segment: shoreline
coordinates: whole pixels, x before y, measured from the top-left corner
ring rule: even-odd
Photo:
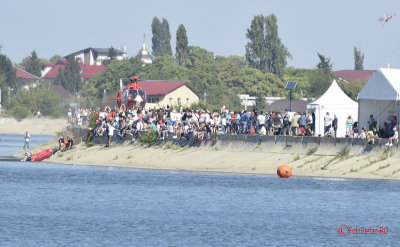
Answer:
[[[143,167],[129,166],[103,165],[82,164],[70,163],[65,163],[50,161],[43,161],[43,163],[62,165],[69,166],[81,166],[97,168],[117,169],[124,170],[150,171],[161,172],[175,172],[197,174],[215,175],[250,176],[263,176],[274,177],[278,178],[276,172],[275,174],[259,173],[254,173],[238,172],[230,171],[208,170],[195,170],[177,169],[159,168]],[[338,177],[324,176],[302,175],[292,175],[291,178],[304,178],[313,179],[336,180],[361,180],[370,181],[393,182],[400,182],[400,178],[370,178],[348,177]]]
[[[87,148],[84,144],[80,144],[65,152],[57,153],[44,162],[68,165],[76,165],[113,168],[120,169],[131,169],[153,171],[164,171],[183,172],[203,174],[247,175],[266,176],[276,176],[276,169],[283,164],[291,166],[293,170],[293,177],[332,179],[355,179],[389,181],[400,181],[400,158],[393,156],[385,160],[370,162],[371,156],[354,156],[346,160],[334,162],[325,170],[320,169],[331,160],[333,156],[309,155],[302,155],[297,161],[293,158],[295,154],[290,153],[246,152],[220,151],[191,148],[164,149],[155,147],[143,147],[136,145],[114,145],[109,148],[105,148],[99,145]],[[243,164],[243,160],[249,160],[249,163]]]

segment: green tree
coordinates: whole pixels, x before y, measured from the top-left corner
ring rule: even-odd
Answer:
[[[143,67],[143,63],[138,59],[132,56],[132,58],[120,61],[115,60],[110,63],[104,71],[98,74],[91,78],[88,84],[82,91],[82,95],[88,98],[88,100],[92,102],[96,102],[101,101],[103,96],[104,90],[110,94],[114,97],[119,89],[119,82],[120,78],[127,78],[133,75],[139,75],[139,79],[142,77],[140,73],[143,69],[147,67]]]
[[[56,55],[58,54],[54,55],[49,59],[50,63],[55,64],[59,61],[65,59],[60,55]]]
[[[41,68],[42,64],[39,59],[35,50],[33,52],[32,50],[31,56],[28,58],[25,69],[28,73],[35,75],[39,77],[41,76]]]
[[[310,88],[309,77],[310,69],[301,69],[290,67],[289,67],[285,69],[285,73],[283,79],[283,80],[287,82],[290,81],[294,81],[298,83],[296,88],[297,89],[292,92],[292,95],[293,99],[299,99],[302,97],[309,97],[308,92],[309,94]]]
[[[43,115],[52,116],[59,116],[60,112],[63,112],[60,105],[61,99],[59,95],[53,91],[53,90],[47,83],[41,83],[38,87],[27,90],[23,89],[18,89],[15,96],[12,97],[12,101],[10,110],[11,114],[19,119],[26,117],[33,114],[39,110]]]
[[[8,98],[9,88],[15,90],[18,88],[16,73],[15,69],[13,68],[11,60],[6,56],[2,54],[0,54],[0,86],[1,92],[2,106],[3,106],[7,108],[8,106],[9,99]]]
[[[111,46],[108,51],[108,59],[103,60],[102,64],[105,65],[109,65],[111,61],[112,61],[116,60],[117,54],[115,49]]]
[[[62,84],[62,86],[73,94],[76,95],[83,86],[83,81],[81,75],[81,71],[80,67],[78,63],[75,59],[74,56],[69,56],[66,64],[64,74],[65,72],[65,80],[63,80],[64,84]]]
[[[360,50],[359,51],[355,45],[354,50],[354,61],[355,65],[354,66],[354,70],[363,70],[363,64],[364,58],[364,54],[362,54]]]
[[[172,55],[172,50],[170,42],[171,38],[171,35],[168,22],[164,17],[162,22],[161,23],[157,17],[153,17],[152,26],[151,24],[153,37],[152,38],[152,44],[153,55],[157,57],[157,56]]]
[[[58,73],[54,81],[54,84],[57,85],[66,85],[67,83],[65,75],[65,71],[60,67],[58,70]]]
[[[329,87],[334,79],[332,74],[329,70],[322,68],[317,68],[319,69],[310,70],[309,75],[310,90],[309,93],[311,97],[318,97],[322,95]]]
[[[355,82],[347,83],[349,82],[338,81],[338,84],[340,87],[346,94],[347,95],[355,101],[357,101],[358,94],[365,85],[366,83],[366,81],[362,82]]]
[[[317,53],[318,56],[320,60],[321,61],[317,64],[317,68],[326,70],[331,71],[332,67],[332,63],[330,62],[330,58],[328,58],[325,56],[319,53]]]
[[[251,67],[257,68],[265,72],[269,72],[277,75],[282,78],[284,70],[287,64],[287,58],[291,58],[291,55],[281,41],[278,35],[277,17],[273,14],[266,17],[262,15],[255,16],[252,21],[249,29],[247,29],[246,38],[250,40],[246,45],[246,54],[245,56]]]
[[[179,25],[176,35],[176,53],[175,55],[178,61],[178,64],[185,66],[186,64],[187,58],[188,60],[189,54],[188,39],[186,34],[186,30],[183,24]]]

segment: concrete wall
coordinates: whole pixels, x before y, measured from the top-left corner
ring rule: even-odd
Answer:
[[[167,147],[171,145],[182,147],[197,147],[208,148],[216,150],[239,151],[272,152],[272,153],[289,152],[296,154],[303,154],[330,155],[334,156],[348,147],[351,155],[364,154],[374,151],[384,151],[388,148],[386,139],[378,139],[374,145],[368,145],[366,139],[348,138],[335,138],[313,137],[272,136],[246,135],[220,135],[217,139],[203,140],[185,140],[174,138],[172,133],[165,139],[157,139],[155,146],[162,147]],[[141,131],[138,137],[134,139],[129,135],[125,137],[114,136],[112,140],[113,144],[138,144],[141,136],[146,135],[147,131]],[[75,127],[73,131],[75,138],[81,138],[86,142],[89,131]],[[107,136],[93,137],[93,142],[100,145],[105,145],[107,141]],[[395,140],[391,149],[397,150],[399,147],[398,141]]]

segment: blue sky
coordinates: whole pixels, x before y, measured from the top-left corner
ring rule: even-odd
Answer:
[[[199,1],[179,0],[144,0],[140,1],[116,0],[112,1],[100,0],[71,0],[67,1],[51,0],[3,0],[0,9],[1,53],[6,55],[14,62],[19,62],[35,49],[39,56],[47,59],[56,54],[64,56],[73,52],[90,47],[108,48],[112,46],[118,49],[122,43],[127,46],[128,56],[135,56],[141,45],[145,33],[147,47],[151,49],[151,21],[156,15],[160,20],[164,18],[168,20],[171,32],[171,44],[174,52],[177,27],[181,24],[185,26],[190,45],[199,46],[222,56],[236,55],[245,56],[246,31],[255,15],[261,14],[265,16],[273,13],[278,17],[279,35],[282,41],[294,58],[288,61],[288,65],[298,68],[314,68],[318,62],[317,52],[331,58],[334,70],[354,68],[353,49],[355,45],[365,54],[364,69],[375,69],[381,67],[400,67],[400,4],[397,0],[378,1],[320,0],[297,1],[293,0],[250,0],[246,1],[232,0],[203,0]],[[381,16],[389,13],[399,13],[385,25],[378,21]]]

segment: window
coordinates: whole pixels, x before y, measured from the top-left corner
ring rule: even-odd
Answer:
[[[169,103],[172,103],[172,98],[169,98]]]
[[[180,105],[181,105],[181,98],[178,98],[177,100],[177,104]]]
[[[186,98],[186,104],[189,105],[189,98]]]
[[[159,102],[159,98],[155,97],[156,98],[150,98],[152,97],[148,98],[148,102],[151,103],[158,103]]]

